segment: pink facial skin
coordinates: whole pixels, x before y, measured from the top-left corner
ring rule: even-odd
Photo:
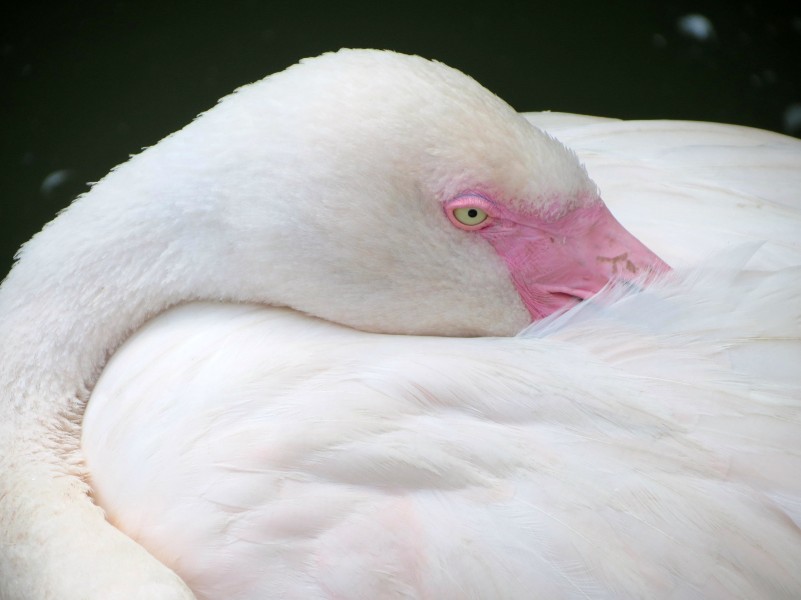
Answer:
[[[656,274],[669,271],[670,267],[619,224],[600,199],[590,205],[573,210],[557,219],[517,212],[475,193],[465,193],[444,204],[445,213],[454,226],[479,235],[490,243],[505,262],[518,292],[534,321],[591,297],[613,279],[645,281]],[[475,225],[464,225],[453,213],[458,208],[477,208],[488,214],[487,220]]]

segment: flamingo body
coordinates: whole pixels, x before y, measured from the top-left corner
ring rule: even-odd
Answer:
[[[621,121],[540,112],[526,116],[577,151],[619,221],[679,270],[642,293],[613,289],[516,337],[471,339],[383,335],[359,332],[283,309],[195,304],[172,310],[145,326],[115,355],[96,387],[84,423],[84,446],[98,500],[116,524],[180,574],[201,598],[330,598],[335,597],[548,598],[794,598],[801,589],[796,560],[801,552],[801,486],[793,474],[801,471],[801,303],[801,211],[791,189],[801,189],[799,142],[751,129],[709,124]]]
[[[624,122],[558,114],[528,115],[546,133],[467,76],[442,64],[392,52],[345,50],[310,59],[237,91],[182,129],[113,170],[23,246],[0,290],[0,593],[4,599],[374,598],[799,597],[799,317],[799,141],[763,132],[705,124]]]

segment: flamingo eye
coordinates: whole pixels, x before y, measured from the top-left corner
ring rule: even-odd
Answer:
[[[473,206],[456,207],[452,212],[453,217],[460,223],[468,227],[474,227],[483,223],[488,218],[488,214],[480,208]]]
[[[447,217],[453,225],[460,229],[468,231],[479,230],[491,225],[497,213],[497,208],[493,202],[477,194],[468,193],[459,196],[445,203],[444,210]]]

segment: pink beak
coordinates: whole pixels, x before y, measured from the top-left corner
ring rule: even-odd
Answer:
[[[594,295],[612,280],[620,279],[630,281],[647,282],[657,274],[669,271],[670,267],[623,227],[603,203],[599,202],[593,206],[577,209],[556,220],[548,221],[533,215],[508,215],[478,232],[491,243],[506,263],[516,287],[533,320],[537,320]]]

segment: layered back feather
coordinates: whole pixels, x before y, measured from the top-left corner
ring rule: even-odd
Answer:
[[[517,337],[460,339],[366,334],[283,309],[193,304],[163,314],[134,335],[110,362],[95,390],[84,422],[84,446],[97,499],[114,523],[177,571],[201,598],[797,598],[801,593],[801,318],[801,181],[799,142],[771,134],[704,124],[636,123],[548,114],[529,116],[577,151],[620,221],[678,269],[649,289],[612,288],[573,310],[533,326]]]

